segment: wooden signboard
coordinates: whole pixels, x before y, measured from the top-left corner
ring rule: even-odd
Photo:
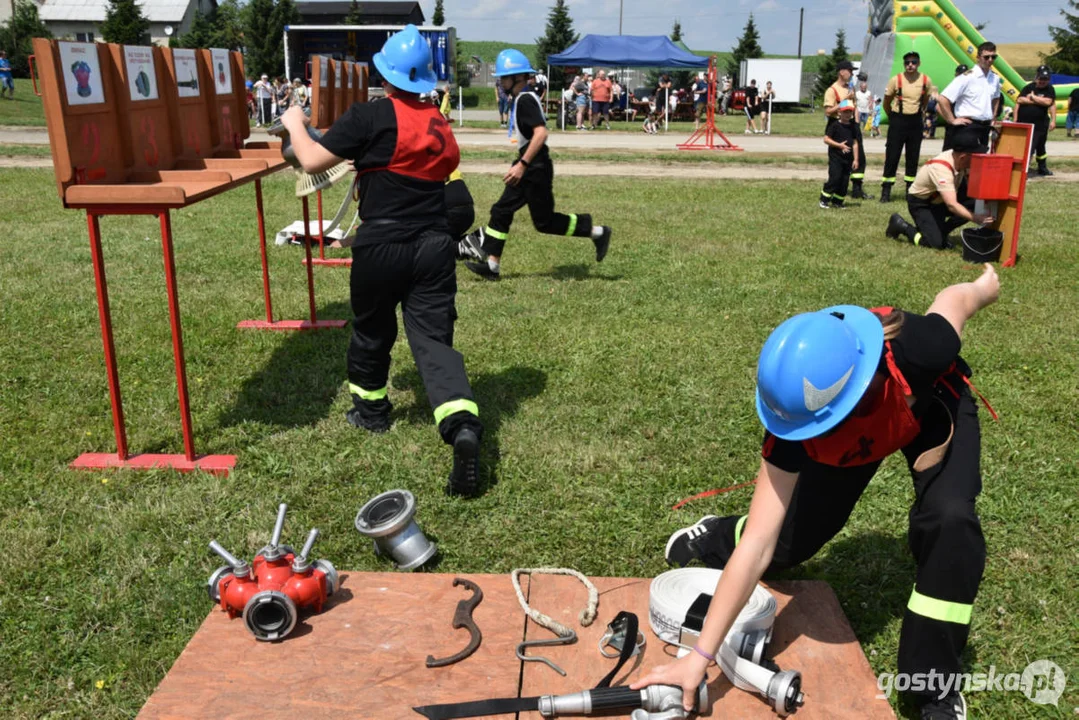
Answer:
[[[368,64],[365,62],[359,62],[354,64],[355,74],[354,81],[356,100],[358,102],[368,102],[368,93],[369,77]]]
[[[346,62],[343,60],[331,60],[334,68],[335,87],[334,96],[334,121],[341,117],[348,105],[346,98]]]
[[[152,171],[170,169],[175,165],[177,154],[174,135],[171,128],[169,108],[163,89],[165,85],[165,66],[162,48],[154,46],[125,46],[109,44],[112,63],[117,79],[116,86],[124,90],[117,93],[121,131],[128,140],[125,149],[125,162],[128,167],[137,170]]]
[[[200,51],[192,49],[168,48],[163,51],[167,70],[165,93],[170,105],[171,114],[176,120],[174,130],[180,149],[179,156],[187,158],[204,158],[212,155],[214,145],[209,118],[209,100],[214,91],[214,83],[210,76],[208,65],[198,59]]]
[[[331,60],[326,56],[316,55],[311,57],[311,126],[318,129],[325,129],[332,125],[333,119],[333,103],[334,81],[331,65]]]

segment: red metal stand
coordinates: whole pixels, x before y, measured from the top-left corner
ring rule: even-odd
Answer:
[[[744,149],[735,145],[715,126],[715,108],[717,81],[716,57],[712,56],[709,60],[707,79],[708,83],[706,121],[704,125],[696,130],[686,142],[677,145],[678,150],[719,150],[740,151]],[[720,138],[723,144],[717,144],[716,137]]]
[[[255,182],[259,237],[266,315],[266,320],[246,320],[237,324],[237,328],[244,329],[279,330],[289,331],[334,328],[340,328],[346,325],[346,320],[317,320],[315,306],[313,277],[310,267],[311,251],[310,247],[311,239],[309,224],[309,210],[307,198],[303,198],[304,225],[305,232],[304,239],[306,253],[305,262],[307,267],[310,320],[274,320],[272,310],[262,196],[261,182],[258,178]]]
[[[117,449],[117,453],[85,453],[70,464],[73,469],[131,468],[136,469],[169,468],[181,471],[201,470],[226,476],[235,464],[235,455],[196,456],[191,422],[175,271],[170,214],[168,209],[125,206],[107,206],[95,211],[87,211],[88,224],[111,405]],[[154,454],[128,455],[125,424],[118,375],[105,270],[100,237],[99,217],[103,215],[130,215],[149,214],[158,216],[161,230],[167,293],[184,445],[184,455]]]
[[[319,257],[313,260],[306,258],[302,261],[306,264],[310,263],[316,265],[329,266],[350,267],[352,263],[352,258],[326,258],[324,250],[325,248],[325,240],[323,232],[324,224],[323,216],[322,197],[321,189],[316,192],[317,201],[318,225],[319,232],[317,236],[319,247]]]

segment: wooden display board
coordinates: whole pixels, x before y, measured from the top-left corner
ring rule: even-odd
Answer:
[[[354,64],[354,70],[355,74],[354,81],[356,100],[358,102],[368,102],[369,76],[368,64],[365,62],[359,62]]]
[[[354,63],[347,61],[343,63],[343,80],[345,85],[344,98],[344,102],[341,113],[342,115],[355,101],[355,78]]]
[[[994,223],[990,227],[1001,232],[1004,238],[1005,248],[1009,249],[1007,255],[1003,260],[1003,267],[1013,267],[1018,259],[1018,244],[1033,132],[1033,126],[1028,124],[1005,122],[1000,124],[1000,134],[993,152],[999,155],[1010,155],[1013,159],[1010,180],[1009,199],[997,201],[997,209]]]
[[[334,105],[333,120],[335,121],[343,115],[350,103],[346,97],[346,83],[348,82],[346,76],[347,63],[343,60],[332,60],[335,87],[334,92]]]
[[[411,707],[418,705],[573,692],[593,687],[616,662],[599,655],[598,642],[606,624],[622,609],[637,613],[648,640],[640,657],[623,668],[627,684],[654,666],[668,661],[671,650],[647,629],[649,578],[592,578],[600,593],[599,619],[586,629],[580,626],[576,616],[586,603],[586,589],[572,577],[524,576],[521,585],[532,607],[575,629],[580,638],[574,645],[528,648],[526,654],[547,656],[568,672],[565,678],[540,662],[521,663],[514,654],[519,641],[553,635],[524,618],[508,575],[464,575],[482,588],[484,598],[472,614],[483,636],[478,650],[464,661],[442,668],[426,668],[424,658],[449,656],[468,645],[469,632],[450,628],[457,603],[472,596],[470,591],[452,585],[454,574],[346,573],[341,588],[321,614],[304,617],[292,635],[279,643],[257,642],[241,622],[214,608],[137,716],[142,720],[220,717],[278,719],[362,718],[376,720],[423,720]],[[784,668],[802,672],[806,703],[794,717],[804,720],[895,720],[888,701],[879,699],[874,675],[830,588],[821,581],[796,581],[768,584],[780,606],[769,654]],[[703,717],[773,720],[776,716],[763,698],[735,688],[713,667],[708,674],[713,707]],[[272,702],[252,703],[252,693],[280,668],[294,668],[295,682],[276,682]],[[539,720],[539,713],[520,713],[520,719]],[[515,715],[497,715],[490,718],[512,720]]]
[[[311,60],[311,126],[317,129],[327,129],[332,125],[334,109],[333,105],[334,83],[333,71],[330,58],[320,55],[312,55]]]

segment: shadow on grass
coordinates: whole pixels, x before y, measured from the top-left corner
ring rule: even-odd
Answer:
[[[549,271],[536,273],[522,274],[521,277],[549,277],[555,280],[564,281],[599,280],[604,281],[617,281],[622,279],[623,275],[613,275],[591,274],[595,264],[580,263],[557,266]]]
[[[505,419],[513,417],[524,400],[541,395],[546,388],[547,374],[542,370],[526,367],[514,366],[495,373],[488,373],[469,377],[484,428],[481,452],[482,475],[479,494],[483,493],[497,482],[497,467],[500,461],[500,454],[498,440],[500,427]],[[409,407],[394,411],[400,421],[423,425],[433,425],[431,410],[422,382],[415,367],[411,366],[398,373],[393,379],[393,386],[401,390],[412,390],[416,401]]]
[[[247,421],[282,427],[296,427],[314,424],[326,417],[330,407],[346,378],[346,357],[349,327],[340,329],[287,332],[285,341],[275,350],[267,363],[244,381],[234,406],[223,414],[220,421],[223,426],[237,425]],[[339,302],[320,308],[319,319],[352,318],[348,303]]]

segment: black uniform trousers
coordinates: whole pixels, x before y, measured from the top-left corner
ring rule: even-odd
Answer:
[[[866,167],[866,158],[864,150],[864,143],[861,126],[855,121],[851,123],[854,130],[854,138],[858,145],[858,150],[857,154],[858,162],[858,170],[851,172],[849,178],[853,183],[856,191],[860,189],[864,179]],[[825,135],[833,123],[838,122],[837,118],[831,117],[826,121]]]
[[[900,673],[960,672],[960,657],[968,639],[971,611],[985,567],[986,548],[974,502],[981,491],[980,460],[980,430],[977,407],[958,374],[947,378],[960,397],[941,387],[922,421],[921,433],[903,450],[913,479],[915,499],[909,513],[908,545],[918,566],[915,586],[903,618],[897,666]],[[845,525],[853,509],[881,462],[841,469],[812,462],[802,469],[778,539],[769,572],[793,567],[813,557]],[[746,516],[723,517],[717,530],[701,535],[695,542],[701,560],[710,567],[724,568],[741,534]],[[954,419],[954,434],[942,460],[926,468],[915,470],[915,462],[922,453],[945,442]]]
[[[852,170],[853,160],[852,155],[841,156],[829,149],[828,177],[821,194],[821,202],[843,206],[847,193]]]
[[[1048,133],[1048,122],[1043,123],[1035,123],[1033,127],[1032,148],[1031,152],[1033,157],[1037,163],[1039,168],[1045,167],[1047,160],[1047,155],[1046,144]]]
[[[904,179],[908,185],[914,182],[919,167],[920,149],[922,143],[923,121],[922,114],[903,114],[895,113],[890,116],[886,142],[886,154],[882,184],[895,184],[900,155],[905,153],[905,174]]]
[[[485,230],[483,249],[491,255],[498,256],[502,254],[516,212],[527,205],[535,228],[539,233],[590,238],[593,226],[590,214],[564,214],[555,212],[555,202],[553,192],[553,167],[549,157],[545,153],[537,156],[526,169],[518,185],[506,185],[500,198],[491,208],[490,220]]]
[[[980,144],[988,146],[989,142],[990,133],[992,129],[992,121],[973,120],[969,125],[957,127],[950,124],[946,126],[942,149],[942,152],[953,148],[955,135],[961,128],[966,131],[972,131],[976,133]]]
[[[936,203],[908,194],[907,198],[908,210],[918,231],[914,244],[935,249],[943,249],[948,235],[953,231],[966,224],[968,220],[952,215],[944,203]],[[965,183],[959,190],[959,202],[973,212],[974,200],[965,196]]]
[[[445,187],[445,197],[450,234],[455,240],[459,240],[470,231],[475,219],[474,201],[466,184],[462,179],[455,179],[447,183]]]
[[[461,354],[452,348],[456,308],[456,243],[445,230],[430,230],[397,222],[376,220],[364,224],[361,235],[368,234],[368,241],[361,241],[352,247],[351,286],[351,305],[355,315],[348,355],[348,374],[354,397],[363,399],[358,390],[376,401],[385,396],[390,364],[390,354],[398,333],[396,307],[401,306],[407,339],[444,441],[451,444],[461,426],[469,425],[479,433],[482,428]],[[371,233],[394,238],[392,242],[369,242]]]

